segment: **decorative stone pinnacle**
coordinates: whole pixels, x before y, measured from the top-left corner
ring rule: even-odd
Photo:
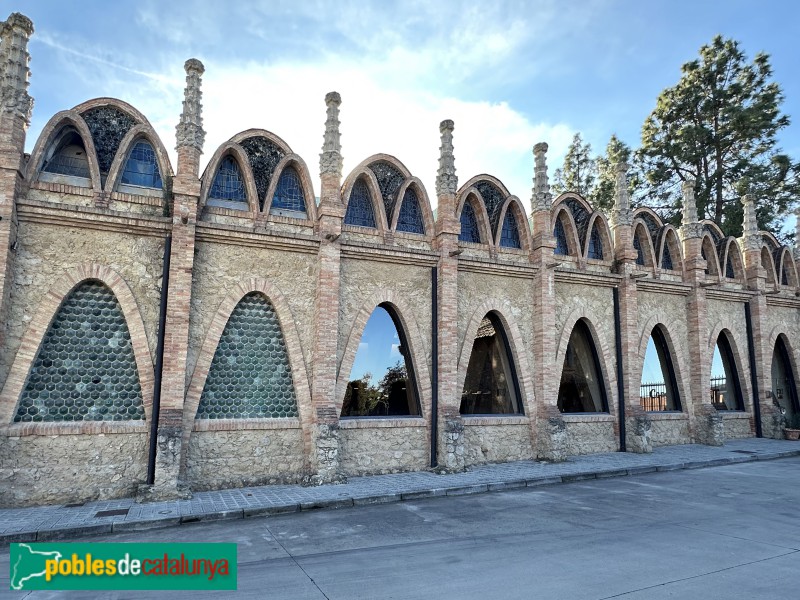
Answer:
[[[202,126],[202,104],[201,77],[205,70],[203,64],[199,60],[192,58],[185,62],[184,68],[186,72],[186,87],[184,93],[183,110],[176,131],[177,149],[184,147],[191,147],[202,153],[205,136],[205,132]]]
[[[681,233],[683,239],[694,238],[700,238],[703,234],[703,228],[701,223],[699,223],[695,197],[695,192],[696,182],[693,180],[685,180],[682,184],[683,211]]]
[[[333,91],[326,94],[325,101],[327,108],[327,114],[322,151],[320,155],[320,175],[332,174],[341,178],[342,174],[343,160],[341,153],[341,146],[339,124],[339,107],[341,103],[341,95],[337,92]]]
[[[441,122],[439,127],[441,144],[440,147],[439,168],[437,172],[436,185],[436,190],[437,196],[452,195],[456,193],[458,185],[458,179],[456,173],[454,153],[453,138],[454,122],[448,119]]]
[[[534,145],[533,152],[535,160],[533,184],[531,204],[533,212],[546,211],[550,210],[552,199],[548,178],[546,159],[546,154],[549,147],[547,143],[541,142]]]
[[[741,199],[744,211],[743,228],[743,242],[745,249],[749,249],[760,250],[761,243],[755,208],[755,200],[751,194],[744,194]]]
[[[27,49],[28,41],[34,30],[32,22],[28,17],[16,12],[10,15],[8,19],[0,24],[0,116],[7,115],[21,117],[24,121],[26,128],[29,124],[34,100],[29,96],[28,91],[30,73],[29,66],[30,56]]]
[[[615,193],[615,202],[612,215],[612,225],[626,225],[630,226],[632,223],[632,211],[630,205],[630,200],[628,190],[627,173],[630,167],[629,163],[621,162],[615,165],[616,180]]]

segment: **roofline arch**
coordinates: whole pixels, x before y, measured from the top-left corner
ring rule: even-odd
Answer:
[[[342,195],[344,211],[344,215],[346,216],[352,190],[358,179],[362,177],[366,179],[366,184],[370,192],[376,223],[376,231],[381,234],[385,234],[388,230],[388,223],[382,196],[375,174],[368,167],[364,167],[359,170],[355,170],[351,172],[342,187]],[[370,228],[361,228],[367,230]],[[343,220],[343,225],[346,225]]]
[[[632,227],[632,241],[636,239],[637,233],[641,228],[644,232],[646,240],[645,248],[642,248],[644,255],[645,265],[638,265],[639,267],[643,266],[647,268],[653,269],[657,267],[661,259],[656,259],[654,242],[650,234],[650,232],[645,221],[639,218],[633,220]]]
[[[701,253],[700,257],[702,258],[702,253],[703,247],[708,243],[712,252],[706,252],[706,256],[705,259],[707,263],[708,276],[722,278],[722,267],[719,263],[719,258],[717,248],[712,235],[708,232],[704,232],[701,238],[700,249],[701,247]]]
[[[768,246],[766,244],[762,246],[760,251],[761,265],[766,271],[767,277],[767,283],[778,286],[780,282],[778,278],[778,274],[776,271],[775,262]]]
[[[276,166],[265,195],[262,213],[269,215],[270,210],[277,186],[283,171],[288,167],[293,167],[299,176],[305,200],[307,220],[315,222],[317,217],[316,204],[312,180],[307,165],[299,155],[295,154],[287,154]]]
[[[399,170],[404,179],[412,178],[412,175],[408,168],[396,157],[392,155],[383,153],[377,153],[361,161],[351,172],[356,172],[369,167],[372,164],[378,162],[388,162]]]
[[[151,124],[144,114],[130,104],[117,98],[109,97],[101,97],[86,101],[74,107],[72,110],[82,115],[84,113],[92,109],[107,106],[112,106],[127,114],[135,120],[139,124],[143,124],[153,129]]]
[[[524,207],[519,199],[512,195],[507,197],[502,206],[500,212],[498,229],[494,240],[494,244],[497,248],[501,248],[502,231],[505,217],[507,212],[510,208],[515,217],[518,232],[520,235],[520,241],[521,249],[526,252],[530,252],[532,243],[529,225],[525,214]]]
[[[715,221],[708,219],[701,220],[701,224],[704,228],[707,227],[712,230],[719,236],[720,240],[725,238],[726,236],[719,225]],[[716,245],[716,242],[713,243]],[[712,240],[713,242],[713,235]]]
[[[590,217],[587,228],[588,233],[585,247],[582,252],[582,257],[587,260],[593,228],[597,225],[603,249],[603,261],[608,262],[613,262],[614,256],[614,247],[612,234],[606,217],[601,211],[595,211]]]
[[[662,218],[652,209],[648,207],[644,206],[640,206],[633,211],[633,218],[636,219],[640,214],[644,213],[653,218],[654,218],[659,227],[660,228],[665,226]]]
[[[267,130],[258,128],[252,128],[238,133],[233,136],[227,141],[228,143],[239,144],[246,139],[254,137],[264,137],[276,145],[286,154],[293,154],[291,147],[281,138],[277,135]]]
[[[511,195],[506,186],[496,177],[485,173],[474,176],[461,186],[458,191],[457,195],[471,187],[476,188],[477,189],[475,184],[483,180],[488,182],[496,186],[500,190],[504,200]]]
[[[780,279],[779,283],[782,285],[782,274],[784,269],[786,269],[788,285],[790,287],[796,288],[798,284],[797,266],[792,254],[786,246],[782,246],[782,249],[780,253],[780,260],[778,268],[778,272]]]
[[[568,199],[575,199],[586,211],[590,215],[596,212],[589,202],[579,193],[572,191],[565,191],[555,198],[552,204],[553,209]]]
[[[413,188],[416,193],[418,202],[423,213],[424,235],[427,239],[432,239],[435,225],[432,211],[427,193],[420,179],[416,177],[410,177],[405,180],[398,190],[397,194],[398,198],[395,205],[389,228],[392,231],[396,231],[397,224],[405,195],[407,188]]]
[[[732,264],[734,275],[734,280],[741,283],[745,281],[744,265],[742,253],[737,239],[732,236],[728,236],[724,241],[720,249],[721,256],[720,265],[720,277],[727,277],[726,272],[729,258],[734,257]]]
[[[243,211],[253,217],[258,213],[258,196],[255,182],[246,153],[238,144],[231,142],[224,142],[217,150],[208,163],[201,177],[201,189],[198,207],[201,210],[207,206],[208,196],[218,169],[223,159],[230,154],[237,162],[243,179],[247,197],[248,211]]]
[[[463,189],[457,193],[457,206],[456,217],[460,226],[460,221],[465,203],[470,202],[474,212],[481,236],[482,241],[480,243],[488,247],[492,247],[494,243],[491,232],[491,228],[487,211],[482,197],[479,191],[473,187]]]
[[[662,226],[659,232],[658,241],[658,266],[660,269],[670,271],[662,266],[665,246],[669,248],[671,258],[673,265],[672,271],[678,271],[683,277],[684,271],[684,261],[682,247],[678,233],[675,227],[669,223]]]
[[[567,205],[561,204],[554,206],[552,210],[551,223],[551,233],[555,228],[557,220],[561,218],[566,220],[565,235],[567,240],[569,256],[576,258],[580,257],[582,252],[580,242],[578,235],[577,225],[571,211]],[[564,217],[561,216],[563,213]]]
[[[173,172],[166,149],[154,130],[145,124],[138,124],[131,128],[121,141],[115,157],[109,170],[104,191],[111,192],[115,191],[121,182],[122,174],[130,151],[139,140],[146,140],[151,144],[156,154],[161,174],[162,181],[169,177],[173,177]]]

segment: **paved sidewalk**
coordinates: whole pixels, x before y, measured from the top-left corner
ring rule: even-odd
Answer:
[[[350,478],[346,484],[305,487],[298,485],[277,485],[195,493],[191,499],[137,504],[132,498],[89,502],[81,506],[49,506],[15,509],[0,509],[0,547],[15,542],[67,539],[80,535],[159,528],[194,522],[271,515],[304,510],[382,503],[446,495],[461,495],[521,487],[533,487],[588,479],[624,476],[660,471],[698,468],[754,461],[800,456],[800,442],[751,438],[730,441],[721,447],[686,445],[656,448],[652,454],[608,453],[573,457],[562,464],[529,461],[477,466],[466,472],[442,475],[429,472],[418,472]]]

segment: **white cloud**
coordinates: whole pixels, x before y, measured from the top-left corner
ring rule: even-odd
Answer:
[[[398,344],[392,344],[391,350],[390,353],[390,359],[398,359],[398,360],[402,358],[402,356],[400,352],[400,345]]]

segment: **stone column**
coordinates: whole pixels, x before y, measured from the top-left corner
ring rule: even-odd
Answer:
[[[453,471],[463,470],[465,466],[464,427],[460,411],[461,391],[458,387],[458,239],[460,232],[460,221],[457,214],[456,194],[458,185],[455,165],[453,139],[454,124],[452,120],[445,120],[440,123],[440,148],[439,167],[436,180],[436,191],[438,204],[434,246],[439,253],[437,280],[438,309],[437,314],[438,331],[432,333],[438,336],[438,381],[433,384],[438,386],[438,465],[442,470]]]
[[[687,302],[688,346],[690,362],[689,369],[691,399],[686,399],[690,420],[690,431],[695,442],[710,445],[722,445],[724,441],[724,425],[721,417],[710,401],[709,395],[710,385],[710,373],[713,349],[708,347],[708,335],[707,300],[705,287],[707,262],[702,256],[703,227],[698,218],[695,196],[695,180],[687,180],[682,184],[683,204],[683,215],[680,233],[683,249],[686,282],[692,286]]]
[[[310,438],[307,442],[312,483],[324,483],[344,480],[339,465],[339,415],[336,407],[337,351],[339,335],[339,322],[341,250],[339,241],[344,214],[344,205],[341,195],[342,167],[343,161],[341,153],[339,111],[341,97],[336,91],[326,94],[327,115],[320,164],[321,187],[317,226],[320,242],[318,261],[318,278],[315,309],[316,319],[312,369],[312,424],[306,430]]]
[[[626,163],[619,163],[615,165],[616,181],[615,202],[611,219],[612,234],[614,238],[615,260],[615,271],[622,276],[619,284],[618,291],[620,318],[620,335],[622,370],[624,378],[623,397],[618,397],[618,403],[624,403],[625,413],[625,446],[628,451],[640,453],[652,452],[650,416],[641,407],[639,400],[640,379],[636,376],[640,371],[635,367],[639,361],[638,350],[638,298],[636,264],[637,252],[633,245],[633,217],[628,190],[627,174],[630,166]]]
[[[755,293],[749,300],[755,362],[756,377],[763,436],[778,439],[783,438],[783,415],[768,396],[766,391],[771,390],[771,361],[773,349],[768,347],[767,307],[766,298],[766,272],[761,263],[762,238],[757,223],[754,198],[750,195],[744,195],[741,200],[744,210],[743,234],[739,241],[743,256],[747,287]],[[755,434],[755,407],[753,407],[751,429]],[[749,403],[756,401],[751,391],[750,398],[743,398],[745,406]],[[780,273],[774,289],[780,289]],[[747,383],[752,385],[752,378]],[[747,359],[749,365],[749,353]]]
[[[33,101],[28,92],[30,72],[28,66],[30,57],[27,48],[30,37],[33,33],[33,23],[20,13],[12,13],[6,21],[0,24],[0,324],[0,348],[5,349],[7,319],[10,289],[13,278],[17,230],[15,205],[24,182],[20,174],[24,169],[24,151],[26,131],[30,123]]]
[[[532,247],[531,260],[536,269],[534,280],[533,315],[533,354],[536,358],[533,374],[536,414],[531,417],[532,439],[537,458],[553,461],[566,461],[568,444],[566,424],[557,405],[560,368],[556,361],[555,318],[555,295],[554,268],[558,264],[554,256],[556,244],[551,221],[551,210],[552,196],[549,185],[546,158],[548,147],[547,143],[538,143],[533,147],[534,163],[534,173],[531,203],[532,207]]]
[[[200,60],[190,59],[185,63],[186,83],[182,113],[176,129],[177,170],[173,183],[171,242],[170,261],[160,405],[158,424],[156,465],[154,486],[146,492],[147,499],[165,499],[189,495],[181,480],[181,458],[189,448],[182,448],[188,442],[195,415],[183,420],[185,395],[188,384],[187,364],[195,243],[195,232],[200,194],[199,161],[203,148],[205,133],[202,127],[201,80],[204,68]]]

